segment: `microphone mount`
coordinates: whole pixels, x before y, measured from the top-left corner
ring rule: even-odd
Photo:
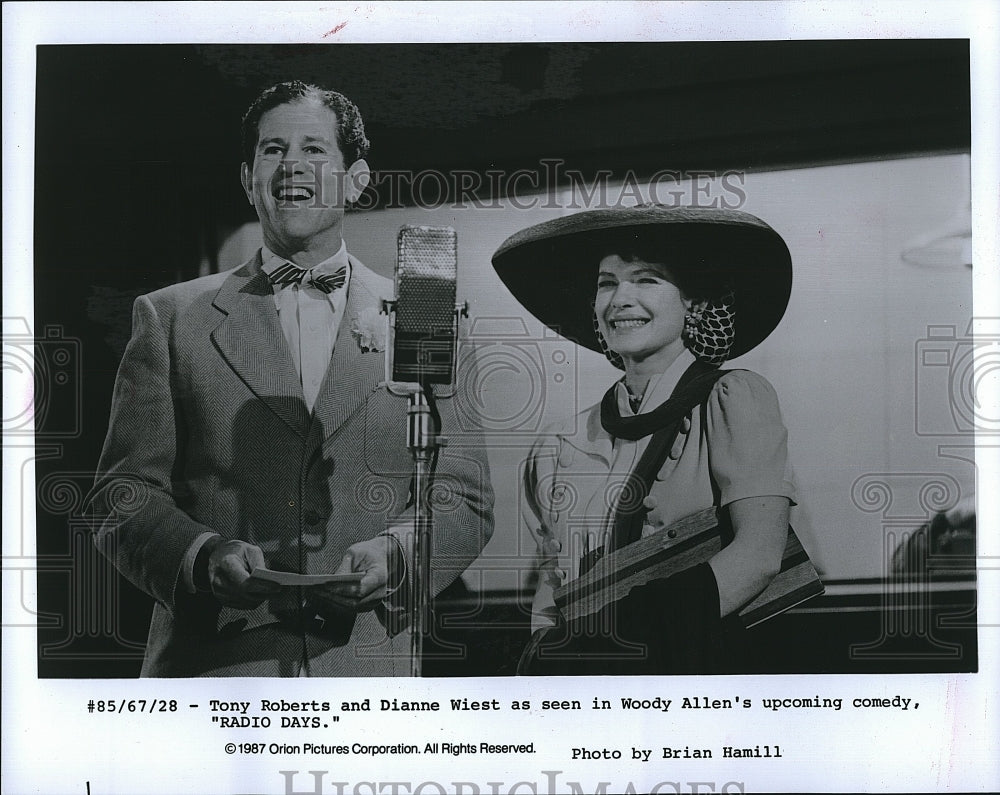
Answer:
[[[388,319],[387,348],[391,355],[385,357],[385,383],[391,393],[400,396],[410,396],[415,390],[422,389],[422,383],[427,383],[418,378],[412,381],[394,380],[393,373],[395,366],[396,334],[395,313],[397,300],[382,299],[382,312]],[[449,373],[446,381],[435,381],[439,387],[434,392],[438,397],[449,398],[454,396],[458,366],[460,341],[459,328],[461,320],[469,317],[469,305],[466,300],[455,304],[453,314],[450,339],[454,340],[455,354],[451,358]],[[426,364],[429,369],[433,368],[433,360],[435,349],[433,341],[426,341],[419,346],[416,356],[418,372],[421,364]]]

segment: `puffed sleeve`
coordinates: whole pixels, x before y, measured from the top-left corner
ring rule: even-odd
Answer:
[[[765,496],[786,496],[794,505],[795,492],[787,455],[787,431],[783,422],[776,393],[768,380],[750,371],[737,370],[726,374],[717,382],[707,401],[706,422],[710,469],[720,492],[719,501],[722,506],[743,498]]]

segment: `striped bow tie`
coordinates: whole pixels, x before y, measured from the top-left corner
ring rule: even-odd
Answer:
[[[291,284],[301,284],[306,282],[322,292],[328,294],[342,287],[346,280],[346,267],[342,266],[332,273],[314,273],[312,269],[303,269],[291,263],[287,262],[273,271],[269,276],[270,283],[277,287],[284,287]]]

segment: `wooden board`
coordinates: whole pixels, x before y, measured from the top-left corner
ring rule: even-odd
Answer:
[[[605,606],[626,596],[631,589],[657,578],[665,578],[710,559],[723,547],[717,510],[713,507],[685,517],[666,528],[602,557],[586,574],[555,590],[555,601],[568,621],[597,612]],[[812,563],[790,526],[780,572],[764,591],[739,611],[739,617],[745,627],[753,626],[823,592],[824,588]]]

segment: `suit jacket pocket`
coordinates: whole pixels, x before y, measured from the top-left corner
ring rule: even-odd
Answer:
[[[214,638],[233,637],[247,630],[281,621],[283,616],[291,614],[300,607],[298,589],[290,588],[250,610],[240,609],[221,605],[211,594],[201,593],[193,595],[186,594],[178,600],[175,616],[175,628],[182,633],[196,635],[208,640]]]

